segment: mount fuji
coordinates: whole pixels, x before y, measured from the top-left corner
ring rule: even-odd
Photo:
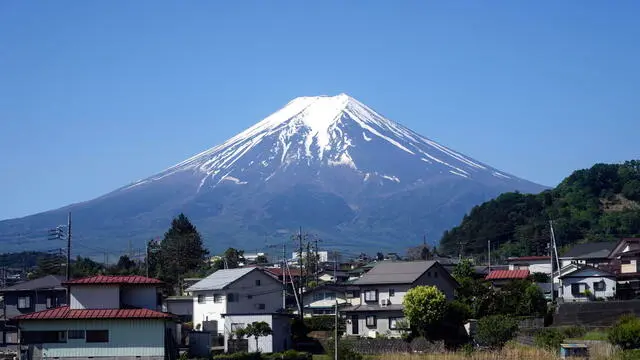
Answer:
[[[139,247],[149,238],[161,236],[177,213],[184,212],[201,231],[208,245],[216,252],[230,246],[254,251],[287,238],[287,233],[301,227],[323,239],[325,246],[358,250],[400,250],[421,241],[424,234],[433,242],[439,239],[443,231],[457,224],[472,207],[507,191],[534,193],[543,190],[543,186],[516,177],[439,144],[387,118],[350,96],[341,94],[336,96],[298,97],[258,123],[224,142],[156,174],[89,201],[34,215],[0,222],[0,234],[16,234],[25,239],[42,237],[42,230],[64,222],[67,212],[72,211],[74,219],[74,234],[80,234],[78,252],[87,249],[122,249],[131,241]],[[5,243],[4,248],[25,248],[25,242]]]

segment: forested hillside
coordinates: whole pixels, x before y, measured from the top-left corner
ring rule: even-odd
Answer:
[[[473,208],[464,218],[460,225],[444,233],[440,243],[440,251],[450,254],[477,255],[481,258],[486,255],[489,240],[496,256],[546,255],[550,234],[549,220],[553,220],[556,241],[559,249],[578,242],[614,241],[622,237],[640,236],[640,161],[635,160],[619,164],[597,164],[590,168],[576,171],[560,183],[556,188],[534,195],[515,193],[507,193]]]

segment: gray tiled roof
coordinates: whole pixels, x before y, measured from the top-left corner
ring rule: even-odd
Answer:
[[[232,283],[236,281],[250,272],[258,269],[254,267],[250,267],[248,268],[226,269],[219,270],[208,276],[200,281],[189,287],[186,291],[190,292],[194,291],[209,290],[219,290],[223,289]]]
[[[365,274],[360,278],[353,282],[353,284],[358,285],[387,284],[410,284],[415,282],[420,276],[437,263],[436,261],[414,261],[408,262],[382,261],[377,263],[375,267]]]
[[[592,243],[577,244],[560,257],[561,258],[589,259],[592,258],[606,258],[617,244],[614,242],[596,242]]]
[[[39,278],[17,284],[0,290],[0,292],[9,291],[26,291],[35,290],[54,289],[58,289],[62,290],[66,288],[60,284],[65,280],[65,276],[51,275],[47,275]]]

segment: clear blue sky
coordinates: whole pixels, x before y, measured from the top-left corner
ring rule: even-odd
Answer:
[[[508,172],[547,185],[555,185],[573,170],[597,163],[640,158],[640,2],[636,1],[297,1],[4,1],[0,2],[0,219],[20,216],[94,198],[137,179],[145,177],[218,143],[260,120],[297,96],[346,92],[394,120],[452,148]]]

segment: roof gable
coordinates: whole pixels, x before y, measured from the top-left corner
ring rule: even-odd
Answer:
[[[438,263],[434,261],[414,261],[408,262],[386,261],[382,261],[377,263],[374,267],[360,278],[354,281],[353,284],[360,285],[391,284],[412,284],[428,270],[436,264]]]
[[[636,245],[636,248],[640,242],[640,238],[623,238],[617,243],[615,245],[610,252],[609,256],[611,257],[615,257],[625,250],[625,248],[629,245]]]
[[[586,278],[593,277],[606,277],[613,278],[617,277],[613,274],[604,270],[589,266],[583,266],[576,269],[565,274],[560,276],[560,278],[571,277],[573,278],[578,277],[582,277]]]
[[[186,291],[191,292],[196,291],[217,290],[221,290],[226,288],[248,274],[254,271],[259,271],[259,269],[255,267],[251,267],[247,268],[225,269],[218,270],[200,281],[189,287]]]
[[[127,285],[131,284],[140,285],[160,285],[164,283],[160,280],[143,276],[134,275],[132,276],[120,276],[102,275],[98,275],[94,276],[67,281],[62,284],[67,285]]]

